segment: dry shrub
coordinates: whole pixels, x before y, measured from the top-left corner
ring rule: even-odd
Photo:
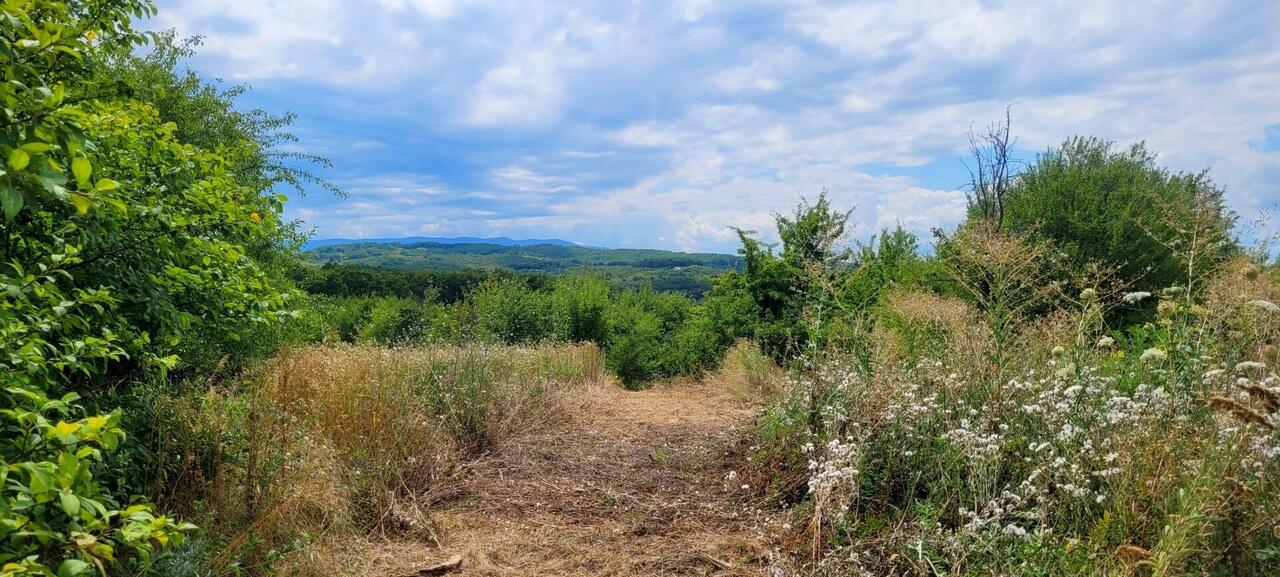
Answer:
[[[746,339],[740,339],[727,353],[720,369],[711,377],[710,381],[725,387],[741,400],[755,401],[775,399],[782,392],[784,372],[768,355],[764,354],[756,344]]]
[[[590,345],[521,348],[481,347],[408,348],[392,349],[364,346],[305,348],[282,354],[265,368],[263,390],[270,401],[334,451],[350,471],[357,515],[364,524],[383,530],[416,527],[421,522],[402,518],[406,512],[420,510],[447,491],[461,461],[525,431],[536,429],[564,416],[564,404],[572,394],[605,377],[599,349]]]
[[[994,394],[999,395],[1002,380],[1008,377],[1018,351],[1017,334],[1037,308],[1042,307],[1061,291],[1057,279],[1062,269],[1051,244],[1028,233],[1005,233],[986,221],[966,224],[939,247],[939,255],[948,266],[951,277],[973,300],[990,337],[983,353],[992,363],[990,380],[995,386]]]
[[[924,291],[896,291],[887,297],[880,313],[871,341],[877,344],[881,361],[895,366],[904,362],[917,362],[923,359],[936,360],[954,359],[960,365],[976,367],[984,364],[983,352],[990,342],[989,333],[979,321],[977,313],[972,306],[960,299],[947,297]]]
[[[1204,297],[1204,311],[1209,329],[1238,346],[1228,348],[1224,362],[1232,363],[1244,360],[1257,360],[1273,366],[1280,360],[1280,309],[1273,305],[1280,304],[1280,283],[1276,279],[1272,270],[1262,270],[1247,257],[1241,256],[1223,265],[1219,272],[1208,280]]]
[[[1030,364],[1048,359],[1054,347],[1077,348],[1081,349],[1092,346],[1092,342],[1088,344],[1079,343],[1079,319],[1080,311],[1060,308],[1049,312],[1020,328],[1016,340],[1019,359]]]

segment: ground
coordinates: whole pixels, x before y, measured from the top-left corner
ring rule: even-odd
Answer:
[[[574,411],[574,417],[566,423],[514,440],[474,463],[461,481],[459,494],[434,512],[439,560],[461,554],[463,565],[447,574],[462,577],[478,576],[769,575],[770,550],[751,500],[755,494],[733,471],[742,464],[752,410],[712,384],[665,384],[643,391],[627,391],[615,386],[593,390],[593,401]]]

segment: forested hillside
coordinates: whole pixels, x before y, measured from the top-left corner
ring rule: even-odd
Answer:
[[[306,251],[307,256],[314,262],[417,271],[421,270],[496,269],[543,274],[561,274],[569,271],[590,272],[607,280],[615,288],[627,289],[649,286],[659,291],[671,291],[699,297],[710,288],[710,279],[721,272],[741,268],[741,258],[735,255],[700,253],[686,253],[649,249],[611,249],[566,245],[539,244],[524,246],[508,246],[478,243],[358,243],[322,246]]]

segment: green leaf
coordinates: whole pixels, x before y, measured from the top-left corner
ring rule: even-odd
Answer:
[[[6,220],[12,220],[23,207],[25,202],[23,194],[15,187],[6,182],[0,182],[0,206],[3,210],[4,216]]]
[[[95,191],[102,192],[118,189],[119,184],[113,180],[104,178],[98,181],[95,187]]]
[[[89,187],[89,180],[91,173],[91,164],[88,158],[82,157],[77,157],[71,163],[72,172],[78,184],[83,188]]]
[[[69,193],[69,196],[75,207],[76,213],[81,215],[87,213],[91,203],[89,198],[83,195],[76,193]]]
[[[15,149],[9,154],[8,164],[11,169],[15,171],[20,171],[26,168],[30,162],[30,157],[28,153],[20,149]]]
[[[59,456],[58,462],[59,470],[59,474],[67,478],[74,478],[79,468],[79,459],[70,453],[62,452]]]
[[[72,493],[68,491],[62,491],[59,496],[61,506],[64,512],[70,516],[74,516],[78,514],[80,510],[80,503],[77,497]]]
[[[89,564],[84,561],[77,559],[65,559],[59,566],[57,574],[58,577],[75,577],[84,574],[89,568]]]
[[[20,146],[20,149],[29,153],[42,153],[47,152],[52,149],[52,146],[47,143],[39,142],[30,142]]]

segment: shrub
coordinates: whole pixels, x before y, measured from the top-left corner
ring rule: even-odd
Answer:
[[[461,329],[464,340],[512,344],[533,343],[551,339],[553,335],[548,300],[544,294],[530,289],[524,282],[517,280],[490,280],[482,283],[468,295],[464,302],[466,323]]]
[[[1013,324],[1001,382],[993,388],[982,366],[988,359],[970,354],[963,345],[973,326],[990,325],[962,304],[925,293],[896,293],[884,302],[876,331],[901,344],[875,348],[874,371],[862,371],[855,352],[827,356],[823,362],[787,381],[784,394],[760,416],[761,445],[753,459],[767,476],[769,496],[795,508],[807,521],[795,537],[812,539],[808,569],[816,574],[879,573],[918,574],[924,562],[931,572],[962,574],[1009,572],[1064,575],[1131,574],[1150,568],[1151,574],[1264,575],[1280,570],[1275,552],[1280,544],[1273,527],[1280,505],[1274,488],[1280,473],[1280,381],[1255,355],[1278,337],[1272,324],[1274,287],[1267,272],[1241,260],[1207,283],[1202,302],[1180,287],[1161,293],[1154,322],[1113,337],[1102,332],[1103,309],[1140,302],[1143,295],[1085,295],[1073,306]]]
[[[1052,240],[1076,268],[1095,263],[1119,267],[1120,277],[1132,283],[1132,290],[1154,291],[1185,281],[1185,263],[1181,262],[1169,241],[1203,217],[1206,222],[1200,223],[1224,241],[1210,252],[1202,265],[1209,265],[1239,251],[1229,237],[1236,216],[1224,207],[1221,192],[1205,173],[1173,173],[1156,165],[1156,156],[1140,143],[1119,151],[1114,143],[1094,138],[1075,137],[1041,154],[1017,177],[1005,200],[1003,230]]]
[[[610,303],[610,290],[608,284],[600,277],[585,275],[570,275],[556,280],[549,296],[550,303],[549,307],[556,340],[571,342],[589,342],[604,344],[607,339],[608,323],[606,314]]]
[[[606,348],[606,361],[609,370],[629,388],[635,388],[647,381],[663,376],[665,350],[662,344],[663,332],[662,320],[655,312],[648,310],[636,303],[624,301],[610,307],[609,324],[610,328]]]

